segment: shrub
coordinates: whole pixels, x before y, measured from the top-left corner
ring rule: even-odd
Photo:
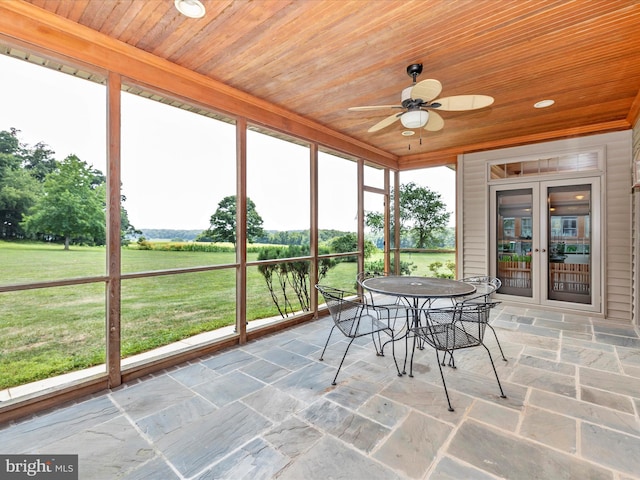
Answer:
[[[364,267],[365,271],[374,275],[382,275],[384,272],[384,262],[383,258],[378,260],[369,262],[365,262]],[[400,261],[400,275],[410,275],[417,267],[412,262]]]
[[[440,260],[432,263],[428,267],[434,277],[439,278],[446,278],[453,279],[455,276],[455,262],[451,261],[447,261],[443,264]]]
[[[284,318],[298,310],[310,311],[309,272],[310,261],[300,260],[258,266],[258,270],[263,276],[272,299],[280,315]],[[276,246],[262,247],[259,251],[258,260],[266,260],[282,258],[295,258],[309,255],[309,246],[289,245],[287,246]],[[318,268],[318,279],[322,280],[330,268],[334,267],[337,263],[335,259],[325,259],[320,260]],[[326,249],[319,249],[320,254],[330,253]],[[300,308],[291,301],[296,297]]]

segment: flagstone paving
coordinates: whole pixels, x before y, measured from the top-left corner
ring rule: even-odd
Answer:
[[[318,479],[374,480],[443,479],[598,479],[627,480],[640,478],[640,336],[636,328],[599,319],[501,305],[492,312],[492,320],[508,361],[503,363],[491,332],[486,338],[507,398],[501,398],[485,349],[477,348],[456,352],[457,369],[443,368],[455,412],[449,412],[433,350],[417,350],[413,377],[397,375],[389,348],[383,357],[377,356],[368,339],[358,339],[352,346],[335,386],[330,385],[347,342],[335,333],[322,363],[318,359],[332,323],[327,317],[161,372],[85,400],[0,427],[0,454],[79,454],[79,476],[82,480],[263,479],[311,480]],[[401,366],[405,355],[404,342],[397,342],[396,355]]]

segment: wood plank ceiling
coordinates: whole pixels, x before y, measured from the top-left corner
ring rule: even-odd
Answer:
[[[26,0],[27,2],[313,120],[328,127],[399,157],[401,166],[409,167],[463,152],[633,127],[640,110],[640,2],[633,0],[415,0],[201,0],[208,12],[202,19],[190,19],[178,13],[172,0]],[[443,112],[444,128],[437,132],[422,131],[422,145],[417,135],[404,137],[399,122],[372,134],[366,130],[394,110],[348,112],[348,106],[399,104],[402,89],[412,84],[405,67],[413,63],[424,63],[424,73],[417,79],[437,78],[443,85],[442,95],[483,94],[496,98],[492,107],[470,112]],[[544,99],[556,100],[551,108],[535,109],[532,104]]]

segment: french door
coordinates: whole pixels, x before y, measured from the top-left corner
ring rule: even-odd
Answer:
[[[570,180],[557,180],[496,185],[491,186],[491,274],[499,278],[503,284],[498,292],[500,296],[519,298],[533,304],[562,306],[599,312],[601,308],[600,301],[601,279],[600,270],[600,178],[581,178]]]

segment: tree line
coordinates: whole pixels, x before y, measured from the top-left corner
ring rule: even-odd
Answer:
[[[62,160],[55,160],[53,151],[41,141],[32,147],[19,141],[17,129],[12,128],[8,131],[0,131],[0,239],[34,239],[64,243],[66,250],[70,244],[104,245],[106,238],[106,178],[103,172],[93,168],[72,153]],[[412,182],[401,185],[399,191],[400,215],[398,220],[401,236],[401,247],[430,248],[443,248],[453,241],[452,229],[446,227],[450,216],[439,194]],[[246,236],[249,243],[260,243],[303,246],[310,244],[309,231],[264,231],[263,221],[254,202],[249,197],[246,202],[247,212]],[[209,227],[194,238],[196,242],[228,242],[236,245],[236,196],[227,196],[221,200],[211,217]],[[384,221],[383,214],[379,212],[366,212],[365,222],[371,232],[369,236],[374,244],[382,242]],[[143,234],[129,222],[127,210],[121,206],[121,240],[123,244]],[[322,244],[347,234],[336,230],[321,230],[319,239]],[[397,219],[391,218],[392,230]],[[127,198],[123,195],[121,199],[122,206]],[[391,191],[392,201],[397,192]]]
[[[455,237],[454,229],[447,226],[451,213],[447,211],[440,194],[411,182],[399,186],[399,224],[401,247],[427,249],[454,247]],[[268,233],[263,229],[263,220],[252,200],[247,197],[246,206],[246,233],[248,242],[287,245],[309,245],[309,230],[299,231],[279,231]],[[236,245],[236,197],[232,195],[224,198],[220,201],[215,212],[211,217],[209,228],[196,237],[195,241],[206,242],[228,242]],[[365,223],[371,232],[369,240],[376,244],[383,241],[384,217],[383,212],[365,212]],[[343,236],[347,233],[336,230],[319,230],[319,242],[323,243]],[[394,229],[397,220],[392,215],[390,229]],[[394,200],[396,193],[392,188],[390,200]]]

